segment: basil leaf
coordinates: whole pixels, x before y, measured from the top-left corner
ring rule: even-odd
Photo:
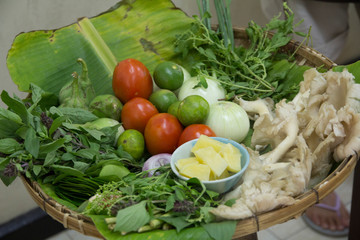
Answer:
[[[30,154],[34,156],[34,158],[37,158],[38,156],[40,146],[40,142],[36,135],[35,131],[33,128],[29,127],[26,132],[25,140],[24,144],[25,148]]]
[[[116,218],[116,224],[114,229],[115,231],[124,232],[129,232],[136,231],[141,227],[146,224],[150,221],[150,216],[146,209],[146,201],[143,201],[139,203],[123,209],[119,211],[118,212]]]
[[[175,201],[174,195],[170,195],[172,196],[169,196],[166,202],[166,207],[165,211],[167,212],[171,210],[172,209],[173,209]]]
[[[38,106],[37,105],[40,101],[42,98],[42,94],[43,96],[44,92],[41,88],[36,85],[31,83],[30,86],[31,91],[32,95],[31,93],[31,98],[33,102],[32,106],[31,107],[32,110],[34,106]]]
[[[87,122],[90,122],[95,120],[99,118],[98,117],[90,112],[90,111],[80,108],[60,107],[62,108],[58,108],[58,109],[62,114],[63,115],[67,116],[72,123],[83,124]]]
[[[234,204],[236,203],[236,199],[230,199],[228,200],[223,204],[230,207]]]
[[[83,162],[77,161],[75,163],[74,161],[74,166],[73,168],[79,171],[84,172],[88,169],[89,165],[89,164]]]
[[[22,149],[21,144],[16,141],[15,139],[9,138],[3,138],[5,139],[0,139],[0,152],[4,153],[5,154],[11,154],[17,151]]]
[[[106,135],[101,131],[95,129],[91,129],[82,127],[80,128],[84,130],[88,133],[95,139],[99,141],[101,141],[101,137]]]
[[[61,125],[66,119],[66,117],[65,116],[61,116],[55,119],[54,120],[49,130],[49,136],[53,136],[52,135]]]
[[[49,166],[55,163],[56,161],[56,151],[51,151],[53,152],[50,152],[46,155],[43,166]]]
[[[0,108],[0,119],[5,119],[18,124],[22,124],[22,120],[18,115],[13,112],[3,108]]]
[[[36,177],[37,176],[38,176],[41,171],[42,168],[41,165],[34,165],[33,167],[33,171]]]
[[[5,186],[9,186],[16,178],[16,176],[10,177],[5,176],[1,170],[0,172],[0,178],[4,184]]]
[[[95,156],[98,155],[98,151],[91,149],[82,149],[74,153],[73,154],[81,158],[87,159],[91,160],[94,159]]]
[[[176,228],[177,232],[181,232],[180,231],[188,226],[189,226],[193,223],[189,223],[186,219],[188,217],[184,216],[180,216],[178,217],[162,217],[158,218],[168,223]]]
[[[6,91],[2,91],[1,96],[2,101],[12,110],[21,118],[23,123],[28,124],[26,125],[32,124],[31,121],[31,117],[25,106],[21,101],[11,98],[7,92]]]
[[[63,146],[67,139],[65,138],[61,138],[53,142],[47,143],[49,144],[44,144],[39,147],[39,155],[43,155],[53,151],[55,151]]]

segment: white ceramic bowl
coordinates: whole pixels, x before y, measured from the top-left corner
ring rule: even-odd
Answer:
[[[240,144],[232,140],[224,138],[218,137],[212,137],[212,138],[224,143],[230,143],[239,149],[241,153],[241,171],[238,172],[229,177],[222,179],[210,181],[202,181],[202,182],[208,190],[211,190],[219,193],[223,193],[228,191],[236,184],[240,181],[242,176],[246,170],[249,164],[250,159],[249,158],[249,154],[247,150]],[[188,180],[189,178],[182,176],[178,171],[175,165],[176,161],[193,156],[195,156],[191,152],[192,147],[194,146],[198,139],[194,139],[183,144],[174,151],[171,157],[170,165],[172,170],[179,178],[184,180]]]

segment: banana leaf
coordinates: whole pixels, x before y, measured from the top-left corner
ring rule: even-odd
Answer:
[[[114,232],[110,230],[105,222],[105,218],[109,216],[99,215],[89,215],[91,218],[100,234],[107,240],[157,240],[166,239],[177,240],[188,239],[205,240],[209,240],[213,239],[209,235],[204,228],[200,227],[183,229],[182,231],[178,232],[174,229],[168,230],[155,230],[147,232],[139,233],[131,233],[123,235],[119,232]]]
[[[46,91],[58,95],[59,91],[63,85],[72,80],[71,73],[82,71],[76,61],[79,57],[84,59],[89,69],[89,77],[92,82],[97,95],[102,94],[112,93],[112,75],[117,62],[127,58],[134,58],[139,60],[147,66],[151,73],[156,65],[163,60],[170,60],[175,56],[174,49],[174,43],[176,36],[189,28],[193,19],[189,17],[182,11],[176,8],[170,0],[123,0],[102,14],[91,18],[81,18],[77,22],[59,29],[49,30],[42,30],[23,33],[16,36],[7,57],[7,64],[10,75],[13,81],[18,87],[20,91],[29,91],[30,83],[34,83]]]

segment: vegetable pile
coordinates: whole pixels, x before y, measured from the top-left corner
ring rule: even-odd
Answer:
[[[212,29],[208,0],[198,1],[200,16],[190,18],[174,7],[170,0],[140,1],[124,1],[107,13],[91,20],[85,18],[78,24],[96,50],[84,53],[69,49],[58,62],[64,65],[63,74],[54,74],[55,68],[39,69],[40,64],[32,70],[55,76],[51,85],[41,79],[44,74],[35,74],[39,79],[22,78],[16,67],[23,52],[32,51],[27,48],[11,49],[7,63],[12,76],[21,89],[32,93],[24,100],[3,91],[0,98],[8,107],[0,109],[0,178],[5,185],[9,185],[20,175],[37,182],[48,195],[73,210],[91,217],[99,232],[107,239],[149,239],[231,239],[235,231],[237,220],[293,203],[295,198],[310,186],[322,180],[329,172],[334,160],[339,161],[360,150],[359,133],[352,132],[360,126],[358,86],[358,63],[328,71],[297,65],[294,58],[295,52],[284,52],[282,47],[289,43],[294,32],[293,12],[284,4],[286,20],[275,17],[264,28],[251,21],[246,29],[250,46],[235,45],[229,10],[231,1],[214,1],[219,21],[218,29]],[[246,146],[251,156],[249,168],[243,178],[243,183],[230,192],[223,194],[208,190],[196,176],[185,181],[176,177],[169,167],[170,155],[183,143],[204,136],[217,136],[234,140]],[[138,38],[126,51],[108,39],[107,30],[100,28],[99,35],[89,31],[111,13],[124,17],[125,26],[130,26],[129,21],[139,22],[139,14],[150,19],[142,31],[134,27],[132,34]],[[168,19],[164,27],[170,30],[159,29],[150,23]],[[13,45],[29,41],[26,34],[17,38]],[[120,31],[120,35],[126,46],[132,41],[122,37],[130,33]],[[38,41],[34,46],[47,46],[47,42]],[[165,36],[164,40],[157,43],[156,39]],[[69,52],[77,56],[68,56]]]

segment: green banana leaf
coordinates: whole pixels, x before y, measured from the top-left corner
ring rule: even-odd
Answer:
[[[205,240],[209,240],[213,239],[209,235],[204,228],[200,227],[184,229],[178,233],[175,229],[167,230],[155,230],[147,232],[139,233],[131,233],[124,235],[118,232],[114,232],[110,230],[105,222],[105,218],[109,216],[97,215],[89,215],[91,218],[100,234],[107,240],[160,240],[164,239],[179,240],[188,239]]]
[[[101,94],[112,93],[112,75],[117,62],[129,58],[134,58],[139,60],[147,66],[151,73],[156,65],[163,60],[168,60],[174,58],[174,42],[177,35],[188,29],[193,19],[189,17],[182,11],[176,8],[170,0],[123,0],[107,11],[92,18],[82,18],[77,22],[59,29],[34,31],[20,34],[16,37],[9,51],[7,59],[8,70],[13,81],[18,87],[20,91],[29,91],[29,83],[34,83],[46,91],[58,95],[59,91],[63,85],[72,80],[71,73],[82,71],[76,61],[79,57],[84,59],[89,69],[89,77],[92,82],[97,95]]]

